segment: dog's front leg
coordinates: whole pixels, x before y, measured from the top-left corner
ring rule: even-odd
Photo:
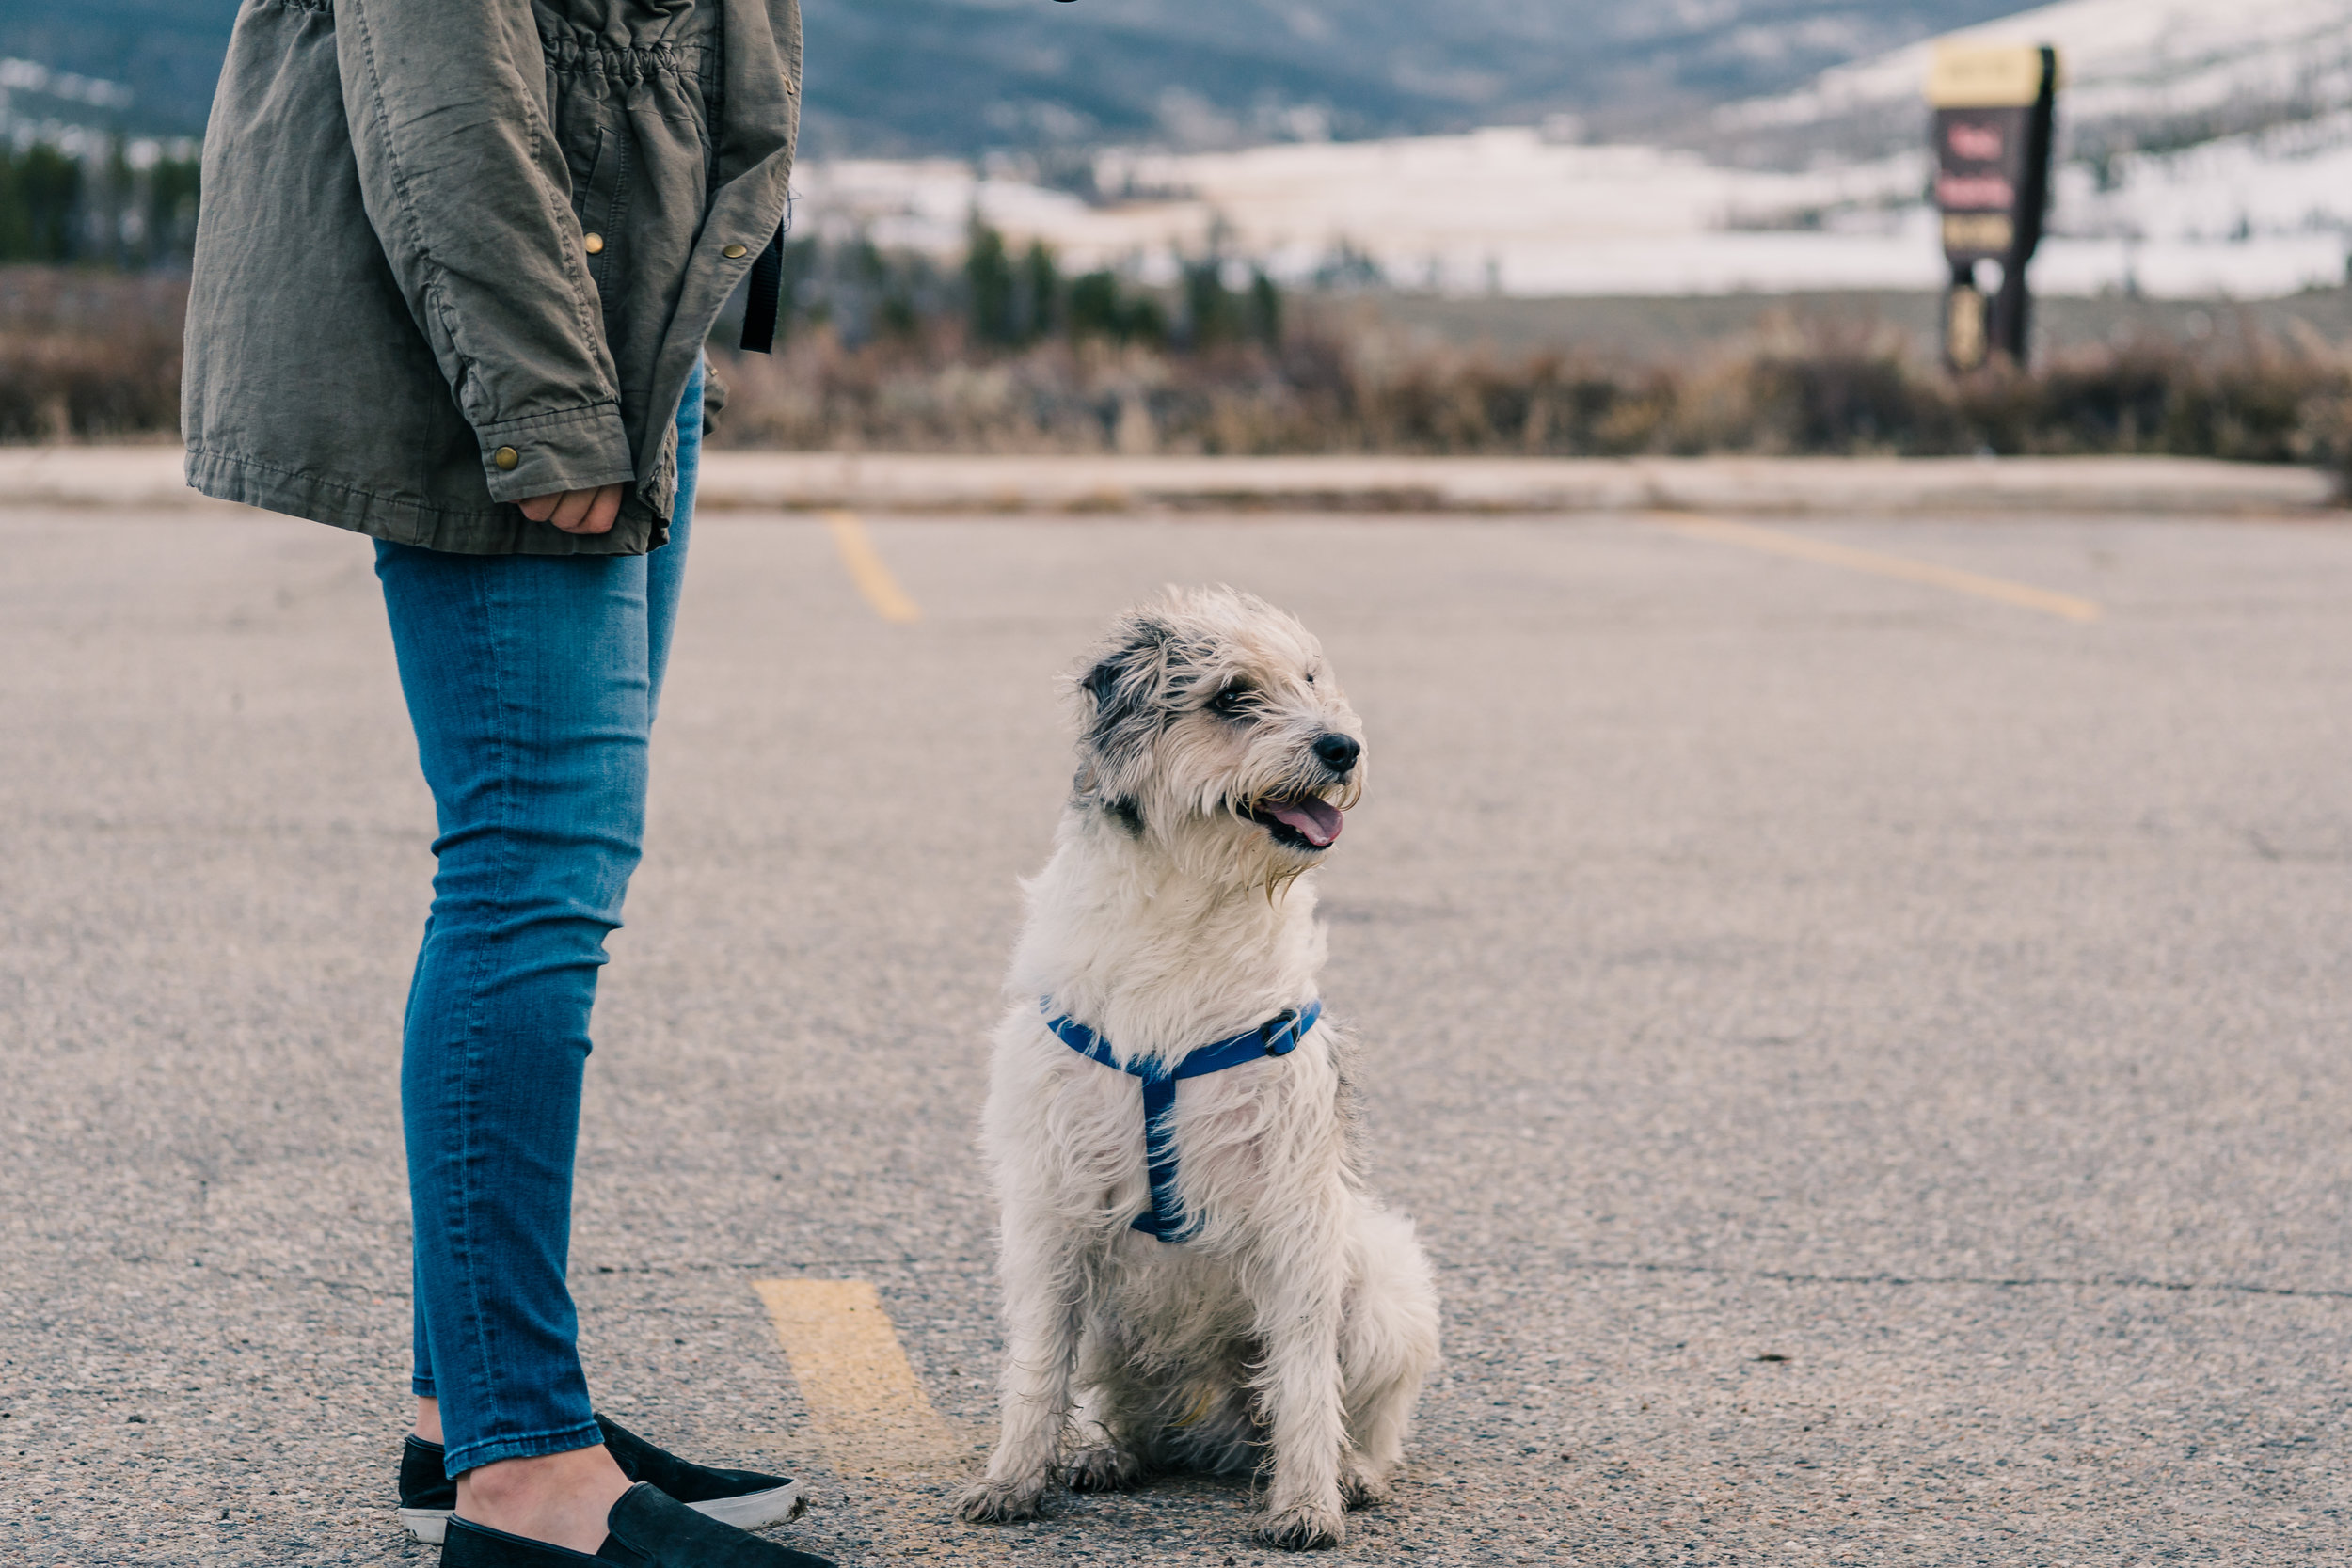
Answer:
[[[1004,1283],[1007,1357],[1000,1385],[1001,1428],[999,1440],[982,1478],[965,1490],[960,1503],[961,1517],[975,1523],[1038,1517],[1071,1403],[1073,1374],[1079,1336],[1079,1293],[1075,1263],[1067,1235],[1045,1223],[1016,1227],[1009,1216],[1000,1268]]]
[[[1259,1312],[1266,1356],[1256,1381],[1262,1407],[1269,1419],[1273,1465],[1268,1518],[1259,1533],[1269,1544],[1292,1551],[1336,1546],[1345,1534],[1340,1472],[1345,1437],[1339,1342],[1343,1284],[1334,1271],[1302,1269],[1289,1278],[1278,1275]]]

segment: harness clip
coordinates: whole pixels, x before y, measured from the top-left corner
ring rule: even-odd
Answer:
[[[1297,1045],[1297,1022],[1299,1015],[1296,1008],[1287,1008],[1262,1026],[1260,1032],[1267,1056],[1279,1056],[1286,1053]]]

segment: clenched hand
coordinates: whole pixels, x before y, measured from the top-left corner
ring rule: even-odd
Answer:
[[[534,521],[550,522],[561,531],[577,534],[600,534],[610,531],[616,519],[624,490],[622,483],[611,483],[593,489],[577,489],[532,497],[517,503],[526,516]]]

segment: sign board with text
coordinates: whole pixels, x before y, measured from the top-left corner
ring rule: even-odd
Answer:
[[[1943,246],[1952,274],[1945,319],[1946,357],[1955,370],[1974,370],[1997,351],[2022,365],[2026,357],[2028,297],[2025,286],[2026,267],[2040,241],[2048,191],[2058,64],[2055,51],[2046,47],[1946,44],[1935,50],[1927,87],[1935,150],[1935,191]],[[1997,282],[1986,278],[1987,263],[1998,269]]]

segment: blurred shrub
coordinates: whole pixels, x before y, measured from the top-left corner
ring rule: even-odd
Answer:
[[[2251,461],[2342,463],[2347,456],[2340,409],[2352,385],[2352,359],[2319,342],[2293,350],[2255,335],[2233,349],[2194,353],[2168,343],[2071,351],[2030,376],[1992,367],[1958,386],[1955,404],[1965,421],[1982,433],[1983,444],[1999,452],[2169,452]]]
[[[1952,378],[1896,331],[1784,319],[1687,360],[1647,363],[1553,352],[1515,357],[1395,338],[1311,298],[1285,324],[1279,293],[1261,308],[1253,291],[1227,290],[1219,302],[1198,273],[1183,281],[1184,328],[1171,331],[1154,295],[1101,272],[1079,277],[1067,289],[1062,335],[1005,345],[953,316],[929,318],[909,333],[853,344],[820,323],[799,333],[778,357],[719,356],[735,395],[717,438],[724,445],[979,451],[1375,452],[1595,456],[1708,453],[1892,455],[2140,453],[2341,465],[2352,464],[2352,355],[2317,341],[2288,346],[2249,332],[2195,346],[2163,342],[2070,350],[2027,374],[1999,364],[1964,378]]]
[[[1233,453],[1394,452],[1599,456],[1714,452],[1866,454],[2154,453],[2352,467],[2352,355],[2308,331],[2290,343],[2246,329],[2191,345],[2161,341],[2068,349],[2026,374],[2000,364],[1958,380],[1925,360],[1900,331],[1782,318],[1683,360],[1645,362],[1556,351],[1514,356],[1397,336],[1328,296],[1288,300],[1257,275],[1199,269],[1159,291],[1105,271],[1065,279],[1046,252],[1000,250],[976,271],[998,290],[987,312],[974,309],[973,274],[862,245],[827,247],[802,243],[787,247],[787,328],[773,357],[713,351],[734,397],[713,437],[719,445],[915,451]],[[0,441],[166,436],[176,428],[183,279],[22,264],[0,268]]]
[[[1065,317],[1067,330],[1073,339],[1105,338],[1121,343],[1134,341],[1154,345],[1165,344],[1168,336],[1167,314],[1151,293],[1128,290],[1115,272],[1098,271],[1078,277],[1070,286]]]
[[[128,276],[35,266],[0,266],[0,439],[12,442],[160,436],[177,432],[182,329],[187,293],[185,279],[163,276]]]

